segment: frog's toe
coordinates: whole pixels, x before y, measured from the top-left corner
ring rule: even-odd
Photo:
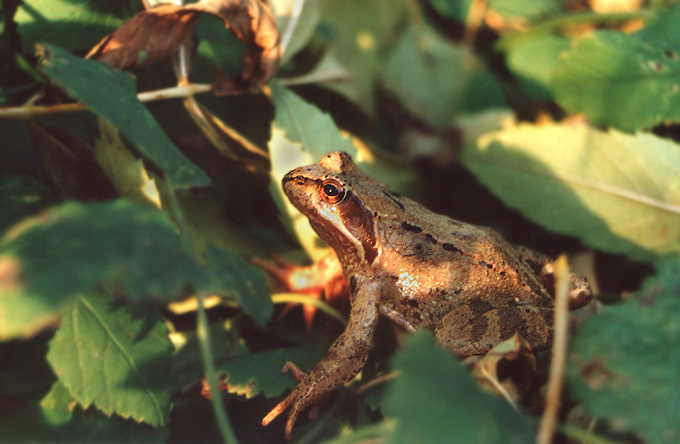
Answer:
[[[286,425],[285,433],[286,435],[286,439],[291,439],[294,426],[296,421],[299,414],[305,406],[302,404],[296,402],[293,406],[289,415]]]
[[[290,395],[282,401],[263,418],[262,423],[263,426],[267,426],[270,423],[279,415],[285,411],[289,406],[293,404],[294,400]]]

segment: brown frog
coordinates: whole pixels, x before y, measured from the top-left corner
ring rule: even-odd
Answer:
[[[461,357],[486,353],[495,345],[517,333],[523,336],[535,351],[549,349],[552,340],[553,300],[548,288],[552,288],[552,262],[546,257],[525,248],[514,248],[493,230],[460,222],[432,212],[420,205],[392,192],[356,167],[349,155],[343,152],[334,152],[325,156],[318,164],[294,169],[283,178],[283,189],[292,203],[307,216],[314,230],[336,251],[350,285],[352,306],[347,327],[332,345],[327,354],[307,376],[289,361],[283,369],[295,372],[299,385],[262,420],[265,426],[290,406],[291,410],[286,427],[286,435],[290,438],[296,418],[304,408],[315,404],[336,387],[350,380],[362,369],[372,345],[375,327],[380,313],[407,330],[431,328],[440,343]],[[571,308],[583,305],[590,301],[590,288],[584,279],[572,275]]]

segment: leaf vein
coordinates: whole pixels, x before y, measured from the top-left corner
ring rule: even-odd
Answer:
[[[136,366],[134,360],[126,351],[122,343],[119,342],[118,339],[106,324],[99,316],[95,309],[86,299],[81,296],[80,299],[81,303],[89,310],[103,329],[107,336],[119,351],[142,384],[144,391],[149,399],[150,399],[159,418],[163,418],[162,410],[158,401],[149,387],[146,380]]]

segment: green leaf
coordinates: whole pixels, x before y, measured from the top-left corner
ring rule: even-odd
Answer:
[[[180,187],[207,185],[211,182],[205,173],[187,159],[170,140],[152,116],[135,95],[134,79],[131,75],[114,69],[103,63],[74,56],[55,46],[45,44],[41,46],[42,58],[42,71],[67,91],[72,97],[88,106],[91,110],[119,129],[141,153],[163,170],[172,180],[174,185]]]
[[[626,131],[633,131],[670,121],[680,120],[680,46],[677,42],[680,37],[676,28],[676,39],[672,44],[665,41],[644,40],[641,35],[610,31],[598,31],[577,40],[563,58],[554,73],[552,87],[557,102],[570,113],[585,113],[589,121],[596,125],[613,126]],[[676,23],[680,18],[680,9],[661,12],[673,16]],[[654,26],[648,22],[647,27]]]
[[[342,136],[331,117],[314,106],[306,102],[288,89],[276,82],[271,82],[275,111],[275,118],[272,124],[272,134],[269,144],[272,166],[272,192],[281,213],[290,217],[293,230],[297,235],[306,251],[312,258],[318,259],[328,254],[328,249],[313,233],[306,217],[293,207],[283,194],[280,183],[283,176],[295,167],[318,162],[322,156],[332,151],[341,150],[355,156],[356,149],[350,139]]]
[[[555,0],[515,0],[511,1],[503,0],[489,0],[487,6],[488,10],[500,15],[506,19],[528,18],[529,19],[538,18],[545,15],[562,11],[563,2]]]
[[[264,272],[261,268],[249,265],[234,253],[227,250],[212,247],[207,250],[206,258],[207,282],[202,286],[205,290],[233,298],[249,316],[253,318],[260,326],[264,326],[271,316],[274,308],[267,288]]]
[[[560,54],[569,48],[569,39],[553,34],[538,34],[529,39],[518,41],[517,45],[512,45],[507,52],[507,61],[508,67],[518,79],[520,85],[529,96],[538,100],[552,100],[552,94],[550,87],[553,74],[558,65]]]
[[[173,332],[171,336],[178,349],[174,352],[171,373],[171,385],[178,391],[185,391],[198,381],[204,378],[206,373],[200,342],[197,331],[189,331],[185,332]],[[248,350],[244,342],[238,338],[240,333],[236,323],[232,322],[211,324],[209,333],[211,339],[212,351],[215,359],[216,365],[220,365],[224,360],[230,357],[247,354]]]
[[[322,18],[319,28],[329,39],[329,49],[341,65],[345,67],[350,74],[350,80],[358,91],[356,103],[361,109],[370,114],[374,111],[374,101],[377,79],[384,67],[386,51],[393,45],[394,36],[399,34],[408,16],[411,3],[406,0],[345,0],[322,2]]]
[[[161,208],[160,194],[154,178],[150,176],[141,159],[136,158],[127,148],[122,141],[116,128],[103,119],[99,119],[100,137],[95,141],[94,159],[121,197],[125,197],[137,203],[149,205]]]
[[[86,411],[79,407],[67,389],[60,382],[56,382],[49,393],[39,402],[11,409],[7,414],[0,416],[0,425],[3,441],[10,442],[49,442],[82,443],[103,442],[128,443],[167,442],[168,428],[156,428],[118,417],[108,417],[93,409]]]
[[[110,2],[98,0],[23,0],[15,16],[24,51],[29,53],[33,52],[36,43],[43,42],[49,42],[74,52],[85,51],[96,44],[104,36],[118,27],[138,10],[139,6],[136,0]]]
[[[16,176],[9,175],[5,176],[0,176],[0,233],[23,217],[33,214],[54,201],[51,189],[44,184],[28,176]]]
[[[641,291],[620,305],[604,307],[599,314],[590,318],[581,325],[573,342],[572,365],[567,368],[572,394],[583,402],[586,411],[599,418],[607,418],[614,428],[633,432],[649,443],[674,443],[680,441],[680,422],[677,417],[680,410],[680,397],[678,393],[678,370],[680,366],[680,260],[674,258],[657,264],[657,275],[646,280]]]
[[[283,374],[281,370],[287,361],[291,361],[304,371],[310,371],[322,358],[328,349],[328,345],[313,345],[278,349],[238,356],[227,359],[218,367],[218,372],[226,374],[231,392],[244,393],[250,398],[261,393],[268,397],[278,396],[286,390],[294,388],[297,383],[292,374]]]
[[[470,113],[486,108],[505,105],[505,99],[498,83],[485,69],[483,64],[470,49],[452,44],[426,25],[419,25],[404,33],[389,57],[385,66],[384,79],[385,87],[402,102],[409,111],[433,125],[444,128],[452,127],[456,115]]]
[[[107,415],[115,414],[159,427],[167,424],[170,406],[170,395],[173,390],[169,383],[172,346],[168,336],[168,331],[156,311],[135,309],[114,304],[110,298],[96,293],[78,296],[62,319],[61,325],[50,345],[48,359],[59,379],[81,405],[87,407],[92,404]]]
[[[107,281],[124,280],[123,288],[130,297],[137,299],[151,297],[170,298],[179,294],[187,284],[186,276],[197,269],[197,265],[182,252],[180,242],[173,226],[161,212],[122,200],[106,203],[92,203],[88,204],[66,203],[53,208],[26,222],[0,246],[0,338],[31,335],[57,321],[64,301],[78,292],[89,290],[93,285]]]
[[[543,126],[521,125],[504,130],[488,133],[478,139],[475,146],[467,145],[462,156],[463,163],[485,185],[508,205],[518,210],[528,218],[551,230],[576,237],[593,247],[639,260],[649,260],[659,255],[680,253],[680,189],[677,178],[680,174],[680,148],[677,144],[650,134],[629,135],[615,131],[603,132],[588,127],[553,124]]]
[[[70,202],[55,207],[28,221],[0,246],[0,337],[5,338],[17,335],[29,335],[57,319],[62,302],[68,298],[105,282],[120,284],[125,295],[138,300],[152,297],[167,300],[178,296],[190,282],[190,278],[201,273],[197,264],[182,251],[180,240],[174,227],[162,212],[123,200],[85,204]]]
[[[430,334],[425,331],[420,331],[407,337],[404,346],[394,360],[394,366],[400,373],[390,389],[390,393],[385,403],[386,414],[397,419],[396,429],[388,443],[429,443],[450,442],[453,436],[458,443],[524,443],[535,442],[528,420],[501,398],[482,391],[461,364],[449,353],[435,344]]]
[[[437,13],[443,16],[457,21],[463,23],[465,23],[468,17],[471,6],[473,2],[472,0],[450,1],[452,0],[428,0],[427,3],[437,11]]]
[[[230,30],[226,28],[224,22],[218,17],[212,14],[202,14],[195,28],[196,34],[200,40],[198,51],[203,55],[214,61],[221,70],[230,77],[235,77],[243,72],[244,58],[247,52],[246,45],[233,34]]]
[[[27,222],[0,246],[0,338],[29,336],[57,321],[64,302],[78,293],[89,291],[93,286],[108,284],[120,289],[124,295],[136,301],[152,298],[167,301],[182,295],[187,288],[230,296],[242,303],[245,311],[261,324],[265,322],[272,310],[261,269],[245,264],[240,258],[225,250],[214,249],[207,252],[210,265],[206,270],[184,252],[174,225],[160,211],[124,200],[102,203],[66,203],[56,207]]]
[[[298,152],[305,155],[303,162],[317,163],[326,153],[337,150],[345,151],[351,155],[356,154],[356,149],[349,138],[342,135],[331,117],[327,114],[321,111],[315,106],[308,103],[291,91],[277,82],[271,83],[275,113],[275,118],[273,124],[273,130],[280,132],[282,137],[289,142],[298,146]],[[290,170],[292,166],[299,166],[303,164],[281,165],[281,161],[276,164],[288,170],[275,170],[276,175],[281,177]],[[281,156],[288,158],[293,152]],[[303,159],[299,155],[297,160]]]

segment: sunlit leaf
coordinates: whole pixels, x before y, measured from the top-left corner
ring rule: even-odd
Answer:
[[[139,8],[139,2],[135,0],[127,0],[112,2],[105,2],[94,0],[24,0],[21,4],[15,17],[22,40],[24,50],[30,54],[34,51],[36,43],[48,42],[75,52],[85,50],[91,46],[104,35],[122,24],[124,20]]]
[[[625,254],[634,259],[649,259],[659,255],[680,253],[680,186],[677,178],[680,174],[680,148],[674,143],[651,134],[630,135],[614,131],[604,132],[581,125],[572,126],[556,124],[537,126],[524,124],[504,130],[489,133],[479,138],[476,145],[466,147],[462,156],[463,164],[508,205],[520,211],[527,217],[551,230],[577,237],[589,245],[609,252]]]
[[[272,84],[273,99],[276,112],[272,128],[272,136],[269,144],[272,163],[272,194],[276,199],[282,214],[287,214],[292,220],[293,227],[308,254],[317,260],[326,255],[328,250],[311,231],[307,218],[294,208],[283,194],[280,184],[284,175],[295,167],[318,162],[322,156],[332,151],[339,150],[347,152],[352,155],[356,153],[356,149],[349,138],[342,136],[331,117],[305,101],[289,90],[277,83]]]
[[[583,402],[586,411],[602,420],[607,420],[615,429],[633,432],[649,443],[674,443],[680,439],[680,423],[677,416],[680,411],[680,398],[677,393],[680,358],[680,260],[672,259],[658,264],[656,277],[647,279],[641,291],[622,304],[603,308],[599,314],[590,318],[581,326],[573,343],[572,366],[568,366],[570,384],[574,396]]]
[[[100,118],[99,122],[100,136],[95,143],[94,158],[119,194],[135,202],[146,204],[161,208],[160,196],[154,178],[150,176],[141,159],[137,159],[123,143],[115,127]]]

